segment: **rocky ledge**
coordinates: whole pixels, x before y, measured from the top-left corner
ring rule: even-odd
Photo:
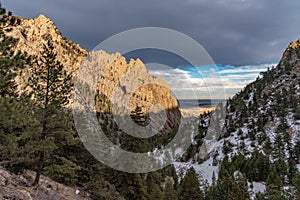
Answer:
[[[30,171],[26,171],[21,175],[16,175],[9,172],[4,169],[0,168],[0,200],[52,200],[56,199],[63,200],[90,200],[89,195],[77,188],[72,187],[68,187],[53,181],[53,180],[42,175],[39,186],[36,188],[32,187],[31,184],[34,179],[34,172]]]

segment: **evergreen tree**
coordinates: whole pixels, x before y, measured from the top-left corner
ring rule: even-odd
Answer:
[[[266,181],[267,178],[270,171],[270,165],[269,158],[261,153],[257,151],[255,151],[250,159],[246,161],[242,169],[242,172],[246,174],[248,179],[252,181]]]
[[[193,168],[190,168],[182,181],[178,189],[178,199],[181,200],[200,200],[204,199],[204,197],[202,191],[201,192],[200,187],[196,172],[195,171]]]
[[[60,142],[59,137],[72,138],[73,133],[72,128],[68,122],[62,120],[65,113],[65,107],[69,102],[70,93],[72,85],[71,80],[71,75],[68,75],[64,69],[62,64],[56,60],[56,55],[54,47],[49,40],[44,46],[41,56],[34,59],[31,71],[31,76],[28,80],[28,85],[31,90],[32,99],[34,100],[36,108],[34,111],[36,119],[39,119],[39,126],[34,133],[29,137],[33,137],[37,139],[34,148],[34,154],[38,153],[38,159],[36,169],[36,176],[33,185],[37,185],[45,163],[45,157],[50,155],[54,156],[53,153],[55,149],[58,149],[57,142]]]
[[[296,174],[292,181],[293,186],[296,188],[296,195],[295,193],[296,199],[300,199],[300,173],[299,173],[297,174]]]
[[[105,167],[95,159],[91,156],[87,150],[83,149],[83,153],[79,151],[78,152],[82,158],[83,162],[86,162],[79,165],[84,169],[79,176],[83,177],[87,176],[86,178],[86,182],[82,179],[81,182],[85,182],[84,187],[85,185],[85,190],[87,191],[92,195],[92,199],[115,200],[125,200],[117,191],[116,187],[112,184],[104,177],[106,173]]]
[[[0,3],[0,96],[5,97],[15,97],[18,95],[17,86],[14,80],[20,70],[28,63],[29,59],[24,56],[18,51],[13,50],[18,40],[6,35],[5,31],[7,32],[12,31],[7,27],[14,24],[14,18],[6,14],[6,9],[2,8]]]
[[[225,176],[222,177],[224,178],[220,178],[217,184],[217,186],[214,196],[213,200],[214,199],[226,200],[229,199],[231,189],[233,188],[234,181],[233,177],[228,174]]]
[[[0,5],[0,161],[3,166],[6,167],[15,172],[21,171],[25,166],[23,164],[25,160],[30,161],[29,157],[25,158],[19,156],[22,150],[19,145],[19,141],[21,133],[24,132],[24,127],[29,124],[34,123],[30,118],[30,114],[25,106],[30,102],[23,96],[18,96],[17,86],[15,82],[15,79],[18,73],[28,64],[30,59],[23,55],[19,52],[14,50],[15,45],[17,44],[18,40],[8,36],[4,33],[11,31],[9,27],[15,23],[14,18],[7,14],[5,9]]]
[[[300,141],[297,141],[295,146],[293,150],[293,155],[296,162],[299,163],[300,161]]]
[[[171,180],[167,180],[164,191],[163,195],[163,199],[161,200],[175,200],[179,199],[177,197],[177,193],[174,188],[173,183]]]
[[[244,176],[245,175],[240,174],[238,178],[234,181],[231,188],[230,187],[229,198],[231,200],[237,200],[246,199],[250,199],[248,191],[247,180]]]
[[[275,138],[274,145],[273,155],[274,159],[276,159],[283,158],[284,156],[284,145],[282,135],[279,133],[278,133]]]
[[[212,185],[214,186],[216,183],[216,178],[215,171],[213,171],[212,178]]]
[[[29,134],[29,129],[26,127],[34,126],[36,122],[28,108],[31,102],[27,99],[25,97],[21,99],[2,97],[0,96],[0,164],[13,172],[18,173],[25,169],[29,169],[32,165],[34,158],[28,151],[32,147],[23,140],[23,136]]]
[[[147,174],[147,178],[146,181],[147,185],[147,189],[148,199],[151,200],[161,200],[163,195],[161,190],[160,185],[162,181],[162,179],[159,173],[157,172],[151,172]]]
[[[286,175],[288,175],[288,167],[286,163],[285,164],[285,160],[280,158],[281,159],[279,159],[273,163],[273,164],[278,176],[281,178],[281,182],[284,183]]]
[[[278,174],[275,168],[276,167],[273,167],[267,179],[267,185],[266,183],[267,188],[267,192],[270,193],[275,193],[276,191],[280,191],[281,188],[283,184],[281,178]]]
[[[141,174],[131,174],[123,172],[121,172],[122,174],[118,179],[119,184],[118,187],[120,189],[120,193],[125,199],[130,200],[146,200],[147,198],[147,194],[145,182]]]
[[[147,200],[148,194],[147,195],[147,190],[146,179],[145,174],[131,173],[123,172],[112,169],[108,169],[105,173],[109,182],[113,184],[116,188],[119,193],[127,200]]]
[[[264,195],[265,199],[276,200],[288,200],[290,199],[286,197],[282,191],[278,190],[267,190],[267,191]]]
[[[293,178],[294,178],[297,173],[298,170],[297,165],[295,159],[294,160],[292,156],[291,158],[288,159],[288,177],[290,182],[291,182]]]

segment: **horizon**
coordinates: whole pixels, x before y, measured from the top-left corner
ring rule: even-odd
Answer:
[[[176,94],[174,95],[178,99],[191,99],[195,100],[204,99],[224,99],[223,97],[224,91],[226,95],[226,99],[233,97],[236,93],[243,89],[246,85],[256,80],[256,78],[260,76],[260,73],[277,66],[277,63],[259,65],[255,66],[251,65],[242,66],[238,67],[230,65],[224,65],[216,64],[212,65],[196,66],[182,66],[175,68],[167,67],[163,65],[154,64],[150,63],[148,71],[149,70],[150,74],[156,77],[162,77],[171,85],[172,91],[174,90]],[[209,84],[210,88],[207,88],[207,84]],[[214,74],[210,75],[213,70]],[[145,65],[147,66],[147,62]],[[218,97],[218,93],[220,94]]]

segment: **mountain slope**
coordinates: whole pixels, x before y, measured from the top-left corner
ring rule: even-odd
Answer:
[[[282,199],[289,198],[294,199],[297,192],[297,187],[294,183],[299,174],[300,166],[300,75],[300,39],[296,42],[292,42],[285,51],[279,64],[266,72],[262,73],[254,82],[249,84],[240,92],[228,101],[225,122],[219,138],[214,145],[209,148],[207,156],[199,160],[197,150],[189,157],[194,161],[189,163],[176,163],[177,173],[184,171],[190,167],[194,167],[200,176],[199,180],[202,184],[202,188],[206,188],[209,185],[217,184],[209,189],[211,191],[225,184],[222,180],[235,179],[238,173],[247,178],[248,189],[251,199],[255,199],[255,194],[259,192],[265,192],[264,198],[271,199],[275,198],[275,194]],[[207,116],[201,116],[200,121],[199,130],[200,134],[207,134],[206,129],[208,123],[203,123],[210,118]],[[199,141],[206,142],[199,138],[198,142],[199,146],[193,147],[199,150],[202,143]],[[222,192],[230,193],[229,189]],[[277,186],[277,190],[273,189]],[[218,182],[215,181],[219,178]]]
[[[298,139],[300,131],[299,104],[300,100],[299,96],[300,92],[300,53],[300,39],[296,42],[291,43],[285,52],[278,66],[262,74],[262,76],[252,83],[245,87],[246,88],[229,101],[228,112],[226,119],[225,127],[222,134],[222,138],[229,138],[233,135],[238,136],[235,140],[247,142],[247,140],[252,143],[253,149],[264,150],[268,144],[268,137],[273,145],[273,143],[277,135],[284,137],[286,135],[290,137],[292,147]],[[250,150],[243,153],[247,154]]]

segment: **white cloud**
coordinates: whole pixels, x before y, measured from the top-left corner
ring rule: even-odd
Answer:
[[[164,78],[171,86],[172,90],[178,98],[184,99],[193,98],[205,99],[210,98],[214,98],[218,99],[227,98],[233,96],[237,92],[244,88],[248,84],[256,79],[260,72],[266,71],[268,67],[274,66],[277,64],[265,64],[267,65],[247,66],[236,67],[230,66],[225,66],[217,69],[220,71],[216,71],[215,68],[208,68],[209,73],[200,73],[204,76],[201,78],[200,74],[197,79],[197,73],[180,69],[149,70],[150,73],[155,76]]]

